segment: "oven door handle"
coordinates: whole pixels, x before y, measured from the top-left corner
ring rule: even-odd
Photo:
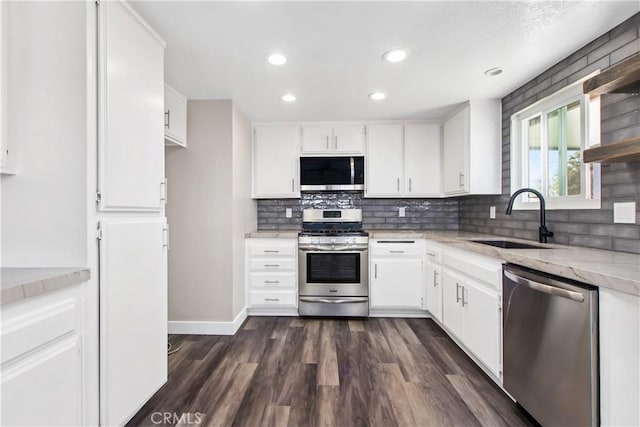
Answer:
[[[355,251],[362,252],[368,250],[368,246],[361,247],[355,246],[343,245],[345,246],[313,245],[306,245],[302,246],[299,246],[299,250],[304,251],[332,252]]]
[[[369,302],[367,297],[358,298],[342,299],[330,299],[319,297],[299,297],[300,301],[314,303],[322,303],[337,304],[350,303],[354,303]]]

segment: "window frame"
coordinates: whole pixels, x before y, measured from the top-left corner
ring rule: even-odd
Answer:
[[[528,124],[530,120],[540,116],[541,174],[541,192],[545,198],[547,209],[553,210],[562,209],[601,209],[601,203],[601,172],[599,163],[585,164],[582,160],[584,150],[600,142],[600,105],[599,98],[592,100],[582,92],[582,82],[600,72],[596,71],[580,80],[571,84],[511,115],[510,148],[511,194],[521,188],[530,186],[528,182],[529,173],[528,148]],[[548,193],[548,114],[558,109],[571,104],[576,101],[580,101],[580,138],[581,166],[580,170],[581,184],[581,193],[577,195],[570,195],[550,197]],[[527,192],[517,197],[512,208],[516,210],[528,210],[539,209],[539,202],[536,197],[529,198]],[[593,181],[586,171],[593,167]]]

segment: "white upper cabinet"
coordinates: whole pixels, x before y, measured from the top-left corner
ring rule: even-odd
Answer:
[[[254,129],[252,152],[253,158],[253,198],[300,198],[298,176],[298,165],[299,161],[298,152],[300,131],[298,125],[256,125]]]
[[[403,166],[404,161],[403,150],[403,126],[399,124],[377,124],[368,127],[366,164],[365,169],[365,196],[372,197],[398,197],[404,193]]]
[[[436,197],[441,195],[441,133],[439,124],[409,124],[405,126],[404,141],[404,165],[405,197]]]
[[[441,158],[440,151],[441,141],[439,124],[380,124],[368,126],[367,144],[365,196],[370,197],[441,197]]]
[[[337,125],[333,126],[329,124],[325,125],[304,125],[301,129],[301,151],[302,155],[345,155],[349,154],[358,155],[362,155],[364,151],[365,129],[364,125]]]
[[[502,147],[501,136],[501,105],[500,100],[491,100],[478,102],[469,102],[462,108],[447,118],[444,124],[443,149],[443,190],[445,195],[486,194],[501,194],[501,173],[502,169],[501,158]]]
[[[132,9],[123,2],[100,2],[99,67],[99,115],[99,191],[101,195],[99,206],[100,211],[161,211],[163,207],[164,177],[164,100],[164,43]]]
[[[165,128],[165,144],[186,147],[187,143],[187,100],[170,86],[165,84],[164,100]]]

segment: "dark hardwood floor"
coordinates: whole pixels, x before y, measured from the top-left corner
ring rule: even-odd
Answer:
[[[169,357],[169,380],[127,425],[171,425],[300,427],[313,426],[381,426],[527,426],[535,424],[475,366],[432,320],[420,319],[398,319],[372,318],[365,320],[304,319],[285,317],[250,317],[234,336],[175,335],[170,337],[171,344],[182,349]]]

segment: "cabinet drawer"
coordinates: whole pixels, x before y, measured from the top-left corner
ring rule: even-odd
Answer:
[[[253,307],[258,306],[271,306],[294,307],[296,306],[296,290],[286,291],[275,290],[273,291],[251,290],[249,293],[249,305]]]
[[[275,242],[271,240],[265,242],[253,240],[249,244],[249,257],[295,257],[297,242],[295,241],[291,241]]]
[[[250,288],[276,288],[295,289],[296,281],[296,277],[295,273],[252,273],[250,276]]]
[[[7,318],[3,315],[2,328],[0,334],[2,342],[1,364],[33,349],[79,329],[80,307],[78,299],[70,298],[16,316]]]
[[[392,256],[407,257],[407,256],[414,257],[419,257],[423,255],[424,248],[422,245],[414,243],[398,243],[391,241],[382,241],[382,243],[376,243],[371,246],[371,257],[378,257],[382,256],[387,257]],[[383,243],[385,242],[394,242],[392,243]]]
[[[490,285],[496,289],[501,291],[501,285],[502,265],[501,261],[479,255],[453,251],[444,251],[442,257],[444,265],[448,266],[464,273],[468,276],[472,278]]]
[[[251,258],[249,267],[251,272],[274,272],[285,271],[296,272],[296,262],[295,258],[283,258],[278,259],[278,258],[273,259],[269,258]]]

